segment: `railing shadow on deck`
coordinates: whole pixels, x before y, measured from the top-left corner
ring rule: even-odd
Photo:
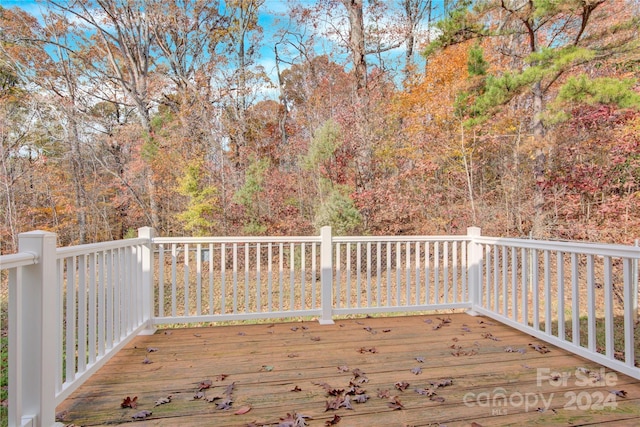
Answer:
[[[324,227],[319,236],[275,237],[229,237],[177,238],[155,237],[152,228],[140,228],[138,238],[56,249],[56,234],[38,231],[20,234],[20,253],[0,257],[0,269],[9,289],[9,426],[55,426],[55,408],[136,335],[153,332],[156,325],[240,320],[314,317],[322,324],[332,323],[334,316],[460,309],[487,316],[567,350],[635,378],[640,378],[636,332],[639,247],[483,237],[479,228],[471,227],[465,236],[333,237],[329,227]]]

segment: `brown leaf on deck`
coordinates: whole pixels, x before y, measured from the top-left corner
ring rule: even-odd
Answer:
[[[132,398],[128,396],[124,398],[122,404],[121,402],[121,407],[124,408],[134,408],[134,410],[137,406],[137,395]]]
[[[394,396],[391,401],[387,403],[387,406],[393,410],[397,410],[404,409],[404,406],[400,401],[397,396]]]

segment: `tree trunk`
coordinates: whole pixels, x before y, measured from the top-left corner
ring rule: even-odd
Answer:
[[[341,0],[348,13],[350,27],[349,40],[350,47],[353,63],[353,69],[355,80],[355,87],[358,92],[367,87],[367,67],[365,55],[365,42],[364,33],[363,10],[363,4],[362,0]]]

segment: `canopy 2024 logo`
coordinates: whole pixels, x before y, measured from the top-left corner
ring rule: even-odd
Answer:
[[[538,391],[534,392],[507,392],[503,387],[498,387],[490,391],[476,392],[469,392],[464,395],[463,402],[468,407],[476,406],[489,408],[492,415],[507,415],[510,410],[519,410],[523,407],[525,412],[534,411],[543,412],[552,408],[554,400],[559,401],[558,406],[565,410],[594,410],[615,409],[617,405],[617,397],[625,395],[623,390],[568,390],[561,395],[555,391],[547,392]],[[604,368],[595,371],[584,368],[578,368],[573,372],[553,372],[547,368],[538,368],[536,378],[536,386],[540,388],[559,387],[572,387],[576,388],[597,387],[614,387],[618,381],[617,375],[612,372],[606,372]]]

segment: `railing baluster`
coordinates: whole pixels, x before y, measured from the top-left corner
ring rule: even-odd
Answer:
[[[614,312],[613,297],[612,262],[611,257],[607,256],[603,258],[604,274],[604,301],[605,329],[605,353],[607,357],[612,359],[615,357],[614,338]]]
[[[263,311],[261,299],[261,291],[262,293],[261,286],[261,246],[259,242],[256,245],[256,312],[260,312]]]
[[[524,247],[521,251],[521,261],[522,265],[521,274],[522,279],[521,280],[522,309],[522,318],[521,323],[528,326],[529,312],[529,306],[528,302],[529,298],[529,262],[528,249]]]
[[[552,309],[551,298],[551,278],[550,255],[550,251],[545,249],[544,254],[544,279],[545,287],[544,291],[545,307],[545,333],[552,336],[552,314],[551,307]]]
[[[183,259],[183,266],[184,270],[183,279],[183,285],[184,307],[184,316],[189,316],[190,312],[190,284],[189,280],[190,276],[190,256],[189,252],[190,248],[189,244],[184,244],[183,249],[184,256]]]
[[[421,276],[421,242],[415,242],[415,291],[416,305],[421,304],[421,289],[422,285]]]
[[[214,289],[214,252],[214,244],[210,242],[208,249],[208,267],[209,289],[209,314],[213,316],[215,312]]]
[[[424,261],[425,269],[425,304],[430,304],[431,285],[430,282],[430,268],[431,264],[430,253],[430,243],[425,241],[425,263]]]
[[[357,241],[356,246],[356,305],[359,309],[361,306],[362,293],[361,290],[361,272],[362,268],[361,257],[361,243]]]
[[[433,245],[434,246],[433,251],[434,253],[433,257],[434,259],[433,266],[434,294],[434,304],[440,304],[440,257],[439,242],[435,241]]]
[[[352,299],[351,290],[351,243],[346,243],[345,253],[346,259],[346,307],[351,309],[351,297]]]
[[[452,276],[453,284],[452,282],[453,288],[453,302],[456,303],[465,297],[460,298],[459,291],[458,277],[459,273],[458,268],[459,264],[458,255],[458,242],[452,242],[452,252],[453,272]]]
[[[571,256],[572,294],[572,341],[574,345],[579,346],[580,342],[579,305],[579,284],[578,255],[572,252]]]
[[[587,307],[588,337],[587,348],[591,351],[596,352],[596,321],[595,302],[594,259],[593,255],[587,255],[586,277],[587,279]]]
[[[172,244],[171,247],[172,275],[171,307],[172,307],[171,313],[173,318],[177,316],[177,244]]]
[[[76,257],[74,256],[66,259],[66,276],[67,280],[66,291],[67,298],[66,311],[66,340],[65,351],[66,381],[72,381],[75,379],[76,365],[76,332],[75,334],[76,323]]]
[[[306,280],[305,282],[306,276],[306,250],[305,243],[301,243],[300,246],[301,270],[300,277],[301,275],[301,284],[300,288],[301,296],[301,309],[306,309]]]
[[[249,243],[245,243],[244,248],[244,294],[245,298],[244,305],[244,312],[249,314],[250,310],[250,299],[251,295],[250,288],[250,281],[249,277],[250,271],[250,250]]]
[[[88,291],[89,289],[88,300],[88,359],[88,363],[91,364],[95,362],[96,358],[96,343],[97,311],[96,278],[96,257],[95,253],[90,253],[88,256],[89,270]]]
[[[202,245],[197,243],[196,248],[196,315],[199,316],[202,314]]]
[[[238,292],[238,247],[237,243],[234,243],[232,249],[233,261],[232,259],[233,265],[233,307],[232,305],[233,311],[231,311],[235,314],[237,313],[238,305],[237,306]]]
[[[635,367],[634,325],[635,323],[635,305],[633,300],[634,296],[634,285],[632,284],[633,274],[633,267],[632,260],[628,258],[624,258],[622,261],[623,268],[624,322],[624,352],[626,365],[630,367]]]
[[[564,261],[564,255],[562,251],[558,251],[556,256],[557,260],[556,266],[557,270],[557,305],[558,327],[558,336],[562,341],[566,340],[565,321],[564,305],[565,303],[565,292]]]
[[[376,244],[376,307],[382,307],[381,282],[381,242],[378,241]]]
[[[341,265],[342,267],[341,252],[341,244],[336,242],[335,249],[335,290],[336,288],[335,304],[336,308],[341,308],[342,298],[341,282],[342,276],[342,272]]]
[[[372,297],[371,281],[372,277],[371,264],[372,261],[371,256],[371,242],[367,242],[366,250],[367,254],[367,276],[366,280],[367,300],[367,306],[368,308],[372,307],[372,301],[371,297]]]
[[[530,286],[532,286],[533,291],[532,310],[533,320],[532,318],[533,326],[537,330],[539,330],[539,324],[540,316],[539,309],[540,311],[539,302],[539,278],[538,265],[539,261],[538,257],[539,255],[537,250],[531,248],[532,256],[532,261],[530,267],[532,272],[531,277],[531,281]]]
[[[220,265],[221,271],[221,314],[226,314],[226,255],[226,245],[222,242],[220,252],[221,250],[221,267]]]
[[[289,285],[290,301],[289,310],[295,310],[296,305],[295,302],[295,244],[290,242],[289,249]]]
[[[396,261],[395,265],[396,275],[396,305],[401,307],[402,303],[401,298],[402,293],[401,292],[402,288],[401,279],[402,266],[401,259],[401,253],[402,251],[400,242],[396,242]]]
[[[314,309],[318,308],[317,301],[317,279],[318,281],[317,272],[317,253],[318,243],[312,243],[311,246],[312,250],[311,257],[312,262],[311,271],[312,295],[312,304],[311,308]]]
[[[511,248],[511,272],[512,270],[511,279],[511,298],[512,306],[511,319],[517,322],[518,318],[518,298],[517,279],[518,269],[517,252],[517,248]]]
[[[387,307],[391,305],[391,248],[391,242],[386,242],[386,294],[387,292],[386,305]]]
[[[267,281],[268,289],[268,311],[271,312],[273,311],[273,276],[272,278],[273,273],[273,269],[272,265],[273,261],[273,246],[270,241],[268,244],[268,283]]]
[[[284,283],[283,285],[284,279],[284,244],[280,242],[279,247],[279,307],[280,311],[284,311]]]
[[[411,247],[410,242],[405,242],[404,246],[405,248],[405,305],[407,306],[411,305]]]

